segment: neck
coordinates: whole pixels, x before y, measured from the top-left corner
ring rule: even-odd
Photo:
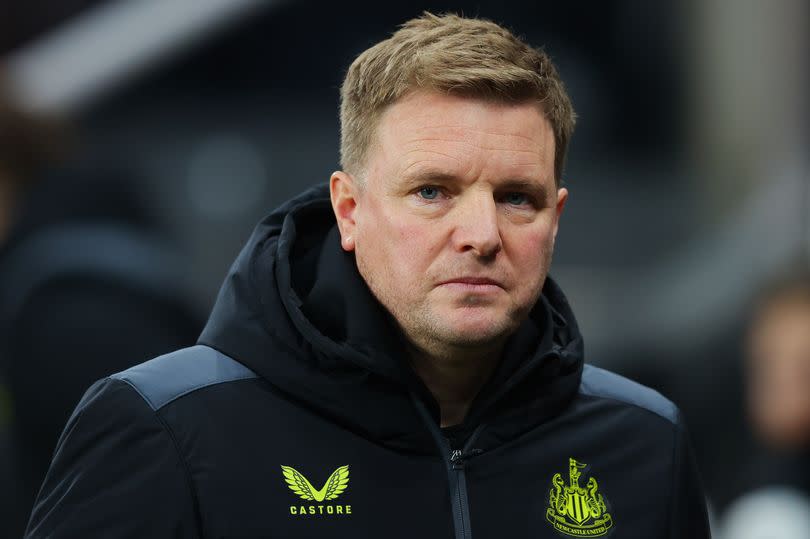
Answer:
[[[465,418],[474,398],[492,374],[500,358],[504,343],[500,342],[489,347],[472,349],[468,348],[438,351],[433,353],[420,349],[411,350],[411,366],[425,384],[436,400],[440,408],[441,417],[440,426],[444,427],[460,424]]]

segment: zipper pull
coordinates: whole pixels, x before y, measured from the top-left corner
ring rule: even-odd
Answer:
[[[467,459],[477,456],[483,453],[483,450],[479,449],[473,449],[466,452],[457,449],[451,451],[450,456],[450,460],[453,466],[453,470],[463,470]]]
[[[450,461],[454,470],[459,470],[463,469],[464,465],[464,461],[463,454],[462,450],[456,449],[451,451],[450,456]]]

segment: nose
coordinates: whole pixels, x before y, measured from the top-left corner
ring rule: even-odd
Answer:
[[[455,227],[453,237],[455,248],[461,252],[471,252],[479,257],[486,258],[495,256],[502,249],[502,241],[498,219],[497,206],[491,193],[481,193],[470,197],[457,206]]]

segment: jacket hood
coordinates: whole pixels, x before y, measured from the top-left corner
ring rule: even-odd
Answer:
[[[375,299],[357,270],[353,254],[342,251],[326,185],[312,188],[283,205],[259,223],[230,270],[198,343],[213,347],[249,367],[286,398],[376,443],[397,449],[423,453],[436,452],[430,433],[413,404],[415,398],[423,403],[438,423],[438,404],[408,364],[404,337],[386,309]],[[461,429],[487,424],[478,445],[493,445],[507,441],[560,413],[578,391],[583,363],[583,343],[574,316],[562,292],[550,277],[546,279],[541,297],[528,317],[507,343],[502,360],[474,402]]]

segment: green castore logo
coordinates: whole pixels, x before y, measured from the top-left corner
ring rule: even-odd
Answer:
[[[351,505],[320,504],[320,502],[335,500],[347,489],[349,480],[349,466],[345,465],[337,468],[329,477],[321,489],[316,489],[305,476],[290,466],[281,465],[283,476],[290,490],[305,501],[314,502],[319,502],[319,504],[295,505],[290,506],[290,514],[295,515],[351,515]]]

